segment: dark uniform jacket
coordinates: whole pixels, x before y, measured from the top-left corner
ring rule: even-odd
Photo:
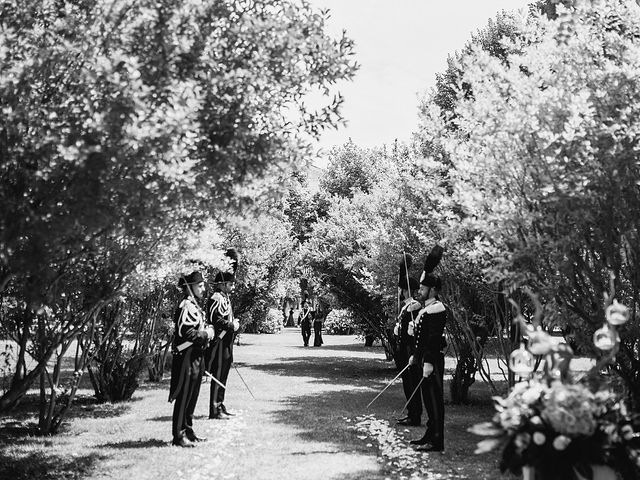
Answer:
[[[219,339],[223,331],[224,335],[220,341],[221,343],[219,348],[223,348],[223,359],[229,359],[232,355],[232,349],[235,329],[233,313],[230,299],[227,293],[216,291],[209,299],[207,308],[208,312],[208,322],[214,327],[216,339]]]
[[[201,369],[203,353],[208,339],[207,334],[204,330],[204,312],[192,297],[187,297],[177,306],[174,316],[174,334],[172,372],[169,399],[173,401],[184,381],[185,376],[193,376]]]
[[[301,326],[306,327],[310,328],[313,317],[313,313],[311,309],[307,309],[301,311],[298,318],[298,325],[303,325]]]
[[[424,308],[419,313],[416,321],[415,344],[415,359],[419,362],[435,364],[438,358],[442,355],[442,351],[446,346],[446,341],[444,337],[444,330],[446,322],[446,310],[444,305],[438,300],[427,301]]]
[[[399,348],[403,348],[407,350],[408,355],[413,355],[415,348],[414,329],[415,321],[422,306],[417,300],[411,300],[403,305],[398,316],[398,331],[397,335]]]

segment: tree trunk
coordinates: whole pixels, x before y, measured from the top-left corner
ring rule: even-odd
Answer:
[[[466,404],[469,400],[468,396],[470,387],[475,381],[475,374],[477,370],[476,365],[475,357],[470,349],[466,348],[462,348],[450,386],[451,400],[453,404]]]
[[[18,357],[16,363],[16,369],[11,384],[15,384],[23,380],[26,374],[26,351],[29,335],[29,331],[33,320],[26,308],[22,313],[23,327],[20,337],[20,341],[18,343]]]

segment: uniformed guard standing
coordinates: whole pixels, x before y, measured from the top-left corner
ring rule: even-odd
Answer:
[[[172,427],[173,439],[172,444],[182,447],[194,447],[193,442],[205,441],[194,433],[193,426],[193,415],[197,402],[204,369],[203,353],[207,343],[214,337],[214,330],[205,326],[204,313],[195,299],[202,298],[204,291],[204,280],[200,272],[195,271],[189,275],[181,277],[178,284],[183,290],[184,298],[176,309],[174,317],[174,329],[175,327],[169,401],[175,401],[173,410]]]
[[[229,373],[233,360],[233,343],[235,335],[239,328],[239,322],[234,318],[233,311],[229,294],[233,292],[235,285],[235,274],[227,272],[219,272],[214,279],[214,291],[207,304],[208,324],[214,328],[216,341],[215,345],[209,347],[206,353],[206,362],[209,373],[221,383],[226,386]],[[228,411],[224,403],[226,388],[222,388],[218,382],[212,381],[210,393],[209,419],[226,419],[234,414]]]
[[[396,366],[401,370],[407,366],[409,359],[415,352],[414,323],[422,304],[413,298],[412,295],[417,296],[419,289],[419,281],[412,277],[408,277],[406,269],[401,266],[399,285],[404,300],[398,316],[398,320],[394,332],[397,339],[397,349],[395,353]],[[408,412],[405,417],[398,419],[398,425],[416,426],[421,424],[422,403],[420,394],[413,394],[420,381],[422,373],[417,365],[410,365],[402,374],[403,389],[408,403],[407,408]]]
[[[414,445],[418,445],[418,451],[444,451],[444,398],[443,387],[444,365],[444,350],[446,346],[444,331],[447,316],[445,306],[438,298],[443,284],[440,278],[432,273],[439,262],[442,255],[442,247],[435,246],[427,258],[424,270],[420,280],[420,287],[418,295],[418,300],[424,301],[424,307],[420,311],[416,320],[416,353],[410,358],[411,363],[418,366],[422,365],[423,375],[421,390],[424,405],[428,415],[427,428],[422,438],[409,442]]]
[[[304,346],[308,346],[311,333],[312,312],[305,301],[302,305],[302,309],[298,317],[298,326],[300,326],[303,339]]]

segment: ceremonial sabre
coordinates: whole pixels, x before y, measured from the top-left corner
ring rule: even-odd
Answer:
[[[205,371],[204,370],[204,374],[211,379],[220,386],[226,390],[226,386],[211,374],[209,372]]]
[[[398,374],[393,380],[387,384],[384,388],[366,407],[367,408],[379,397],[381,396],[384,391],[388,388],[407,370],[410,365],[411,364],[407,364]]]
[[[421,377],[421,379],[411,395],[402,409],[403,411],[408,406],[413,397],[419,389],[421,384],[425,377]],[[394,414],[396,413],[395,411]]]
[[[251,390],[248,385],[243,378],[235,364],[232,364],[237,373],[239,377],[243,383],[254,400],[257,400],[253,394]]]

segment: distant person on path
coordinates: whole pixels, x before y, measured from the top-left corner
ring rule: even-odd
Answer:
[[[184,447],[193,447],[195,442],[206,440],[194,434],[193,425],[193,415],[197,402],[204,369],[204,362],[203,355],[206,344],[214,338],[214,329],[205,326],[205,316],[196,299],[202,298],[205,290],[203,277],[200,272],[194,271],[190,275],[181,277],[178,284],[185,296],[176,309],[174,316],[174,339],[169,401],[175,401],[173,410],[172,423],[173,445]]]
[[[309,339],[311,335],[311,328],[312,312],[305,301],[303,302],[301,311],[298,317],[298,326],[300,326],[303,339],[304,346],[309,346]]]
[[[323,342],[322,336],[322,332],[323,322],[319,315],[315,315],[313,323],[314,335],[314,347],[322,346]]]
[[[420,286],[418,300],[424,301],[424,308],[420,310],[416,323],[416,354],[410,358],[410,363],[422,366],[423,374],[421,389],[425,408],[429,417],[426,430],[422,438],[409,442],[414,445],[418,445],[417,451],[444,451],[444,401],[443,386],[444,364],[444,351],[446,347],[444,332],[447,317],[445,305],[439,300],[439,294],[442,288],[442,282],[440,277],[431,273],[439,262],[443,250],[439,247],[435,247],[425,261],[425,267],[420,280]]]
[[[295,326],[294,311],[292,307],[289,311],[289,313],[286,327],[293,327]]]
[[[413,298],[418,296],[420,285],[417,279],[408,276],[407,270],[411,263],[410,256],[404,254],[400,264],[399,284],[401,297],[403,302],[398,316],[398,320],[394,331],[397,341],[397,349],[395,355],[396,365],[400,371],[407,366],[409,359],[415,352],[415,339],[414,335],[415,321],[419,312],[423,308],[423,304]],[[421,394],[416,389],[422,377],[422,372],[417,365],[410,365],[402,374],[403,389],[407,403],[407,416],[398,419],[398,425],[417,426],[421,424],[422,406]]]
[[[233,345],[235,335],[239,328],[239,322],[234,318],[232,306],[229,295],[235,289],[235,274],[228,272],[218,272],[214,279],[214,292],[209,299],[207,306],[208,323],[214,328],[217,342],[215,346],[210,346],[206,353],[206,361],[208,372],[226,387],[229,373],[233,360]],[[209,419],[227,419],[235,414],[228,411],[224,403],[227,388],[223,388],[212,379],[210,389]],[[237,256],[234,249],[229,249],[226,255],[235,260],[234,271],[237,267]]]

